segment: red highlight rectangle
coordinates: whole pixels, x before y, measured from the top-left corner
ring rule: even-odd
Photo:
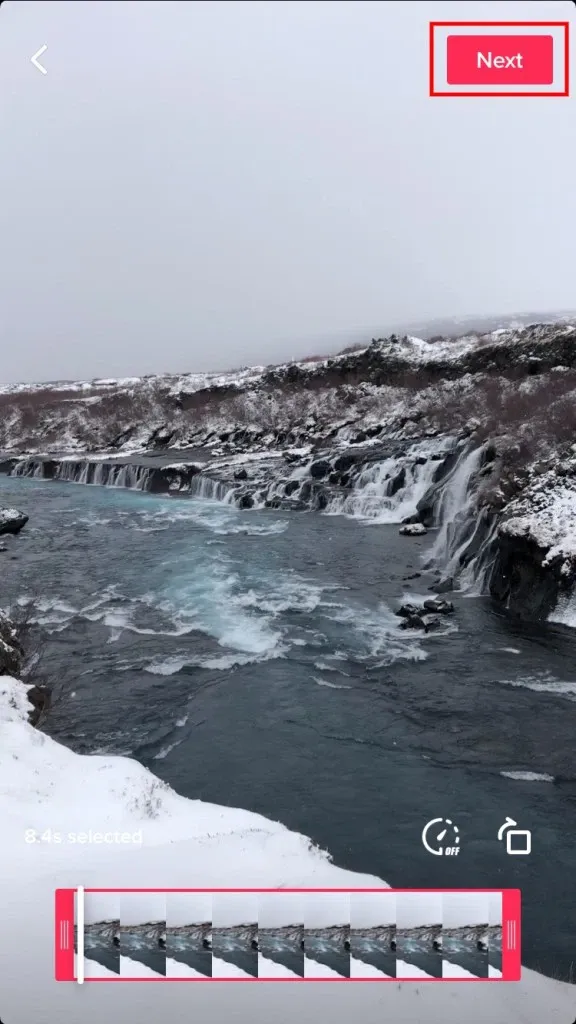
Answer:
[[[503,963],[506,967],[506,979],[512,981],[521,981],[521,890],[503,890],[502,921],[503,919],[502,951]]]
[[[429,97],[484,97],[501,98],[568,97],[570,93],[570,23],[566,21],[437,21],[429,23]],[[523,68],[502,65],[502,61],[489,68],[482,61],[481,74],[491,73],[493,77],[474,78],[473,58],[466,51],[468,46],[472,49],[479,39],[495,39],[499,42],[512,39],[520,40],[525,48],[527,40],[541,40],[532,50],[530,41],[525,51],[529,64],[522,60]],[[444,39],[444,46],[438,44],[440,29],[479,29],[466,35],[455,31]],[[446,86],[455,86],[447,89],[437,77],[439,70],[450,63],[446,68]],[[500,29],[517,29],[513,36],[497,31]],[[453,54],[448,58],[449,39],[459,40],[451,45]],[[493,55],[512,57],[512,53],[493,51]],[[544,36],[551,41],[552,60],[548,51],[549,44],[543,42]],[[550,29],[563,30],[551,36]],[[554,86],[545,90],[544,85]]]
[[[54,952],[55,958],[55,980],[60,981],[75,981],[74,962],[75,950],[74,935],[75,913],[75,889],[60,889],[55,891],[55,934],[54,938],[55,944]]]
[[[450,85],[552,85],[554,78],[554,40],[552,35],[450,35],[447,40],[447,80]]]
[[[356,977],[331,979],[326,977],[283,978],[273,977],[252,978],[226,977],[209,978],[181,977],[128,977],[92,976],[84,977],[84,982],[155,982],[164,983],[172,981],[231,982],[281,981],[286,982],[315,981],[325,983],[330,980],[341,982],[376,982],[381,984],[391,980],[400,983],[443,981],[458,983],[486,981],[521,981],[521,890],[473,889],[447,889],[325,888],[288,888],[93,888],[84,890],[84,895],[92,893],[153,893],[157,894],[184,893],[248,893],[259,894],[272,893],[295,894],[338,893],[345,894],[366,893],[398,895],[405,893],[428,895],[432,894],[469,893],[499,894],[502,899],[502,950],[501,977],[448,977],[442,978],[404,977],[392,978]],[[57,981],[76,982],[74,930],[76,889],[60,889],[55,892],[55,977]]]

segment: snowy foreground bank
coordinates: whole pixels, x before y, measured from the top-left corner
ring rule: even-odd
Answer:
[[[169,1024],[190,1022],[192,1007],[196,1018],[238,1022],[266,1020],[316,1022],[321,1018],[345,1021],[354,1013],[366,1024],[388,1020],[400,1024],[424,1020],[429,1024],[531,1024],[572,1024],[576,1015],[576,988],[525,971],[522,983],[384,983],[361,985],[323,984],[183,985],[66,985],[53,982],[53,893],[56,886],[117,887],[303,886],[386,887],[382,880],[337,868],[304,837],[256,814],[182,798],[128,757],[79,756],[28,725],[29,708],[23,683],[0,676],[0,817],[3,841],[0,847],[0,901],[3,923],[3,941],[0,945],[0,1018],[4,1024],[99,1024],[107,1013],[147,1021],[159,1014]],[[72,839],[89,832],[135,835],[137,841],[80,844]]]

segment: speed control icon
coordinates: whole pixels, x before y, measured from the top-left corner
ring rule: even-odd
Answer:
[[[424,827],[421,838],[425,849],[431,854],[437,856],[458,856],[460,849],[460,837],[458,828],[451,819],[443,818],[435,818],[428,822]]]

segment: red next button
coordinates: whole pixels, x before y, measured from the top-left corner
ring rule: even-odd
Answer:
[[[553,37],[549,35],[493,35],[489,36],[473,35],[450,35],[447,39],[447,81],[449,85],[499,85],[503,86],[526,85],[551,85],[554,80],[553,55]]]

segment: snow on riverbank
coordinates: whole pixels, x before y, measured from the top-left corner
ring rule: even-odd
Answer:
[[[531,540],[545,553],[544,567],[557,560],[561,561],[561,571],[565,574],[571,574],[576,563],[576,487],[570,478],[559,478],[555,470],[540,477],[507,507],[505,520],[501,527],[503,533],[512,537],[525,537]],[[576,474],[576,457],[559,467]]]
[[[25,686],[7,677],[0,677],[0,816],[3,842],[0,847],[0,902],[5,940],[0,946],[0,1016],[4,1024],[76,1024],[99,1024],[109,1014],[147,1020],[160,1014],[172,1024],[189,1024],[191,992],[186,985],[87,985],[83,988],[53,982],[53,892],[59,886],[113,887],[308,886],[385,886],[382,880],[337,868],[304,837],[256,814],[181,798],[138,763],[125,757],[80,756],[29,726]],[[199,1018],[236,1021],[272,1019],[287,1024],[297,1018],[305,1023],[324,1017],[344,1021],[353,1013],[368,1024],[390,1019],[397,1024],[413,1024],[423,1018],[430,1024],[542,1024],[571,1024],[576,1014],[576,988],[549,980],[526,970],[521,984],[422,984],[342,985],[204,984],[194,987],[194,1015]],[[90,832],[136,836],[136,841],[79,843],[79,833]]]

